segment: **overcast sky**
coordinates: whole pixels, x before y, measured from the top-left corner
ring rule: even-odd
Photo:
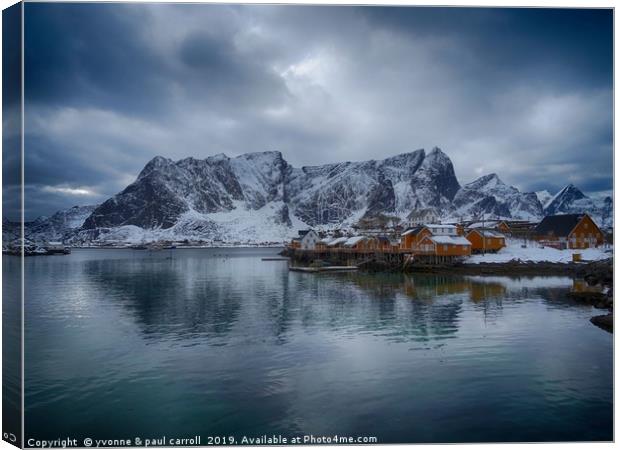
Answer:
[[[191,156],[199,158],[222,152],[232,156],[253,151],[280,150],[288,162],[296,166],[352,160],[380,159],[400,153],[439,146],[451,157],[461,185],[492,172],[523,190],[549,189],[552,193],[571,181],[589,194],[612,190],[612,10],[584,10],[423,8],[132,4],[25,4],[27,218],[75,205],[97,203],[122,190],[152,157],[161,155],[175,159]]]

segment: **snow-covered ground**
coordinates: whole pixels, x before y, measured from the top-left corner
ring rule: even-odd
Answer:
[[[465,260],[466,263],[476,264],[483,263],[503,263],[512,261],[527,262],[544,262],[565,263],[572,262],[573,254],[577,253],[581,254],[582,261],[593,261],[606,259],[613,256],[612,248],[606,248],[602,247],[590,249],[576,250],[568,249],[564,250],[560,250],[549,247],[540,247],[540,245],[534,242],[527,242],[526,247],[522,247],[524,241],[509,240],[506,247],[495,253],[473,255]]]

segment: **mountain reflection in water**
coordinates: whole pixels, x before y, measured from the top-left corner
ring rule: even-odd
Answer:
[[[187,435],[295,434],[377,436],[380,442],[435,442],[599,440],[612,438],[612,336],[588,323],[593,308],[570,301],[566,296],[574,281],[566,277],[509,278],[503,277],[349,273],[308,274],[288,272],[285,261],[262,262],[261,257],[275,254],[278,250],[260,249],[181,250],[156,252],[124,250],[75,250],[71,255],[26,259],[26,427],[32,437],[47,438],[63,435],[109,438],[152,434]]]

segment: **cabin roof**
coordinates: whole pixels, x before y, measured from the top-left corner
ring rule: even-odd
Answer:
[[[423,226],[417,226],[406,230],[403,234],[402,232],[401,236],[404,236],[412,234],[417,234],[421,232],[425,227]]]
[[[366,239],[366,237],[364,236],[353,236],[355,237],[348,238],[344,244],[344,245],[348,247],[353,246]]]
[[[569,234],[582,219],[586,214],[566,214],[564,215],[555,215],[546,217],[535,227],[535,233],[539,235],[545,235],[551,233],[557,236],[568,236]]]
[[[346,237],[339,237],[341,238],[336,238],[332,240],[327,243],[328,246],[334,246],[345,242],[349,239]]]
[[[471,244],[469,240],[462,236],[448,236],[441,235],[437,236],[433,236],[429,238],[437,244],[443,244],[462,245],[466,245],[470,246]]]
[[[504,238],[504,235],[498,232],[491,230],[487,230],[475,229],[470,231],[470,233],[474,232],[478,233],[483,236],[489,238]]]
[[[309,233],[313,231],[312,229],[307,229],[305,230],[299,230],[298,232],[299,238],[303,238],[304,237]]]
[[[503,221],[492,220],[494,221],[488,220],[490,221],[486,221],[482,222],[482,221],[472,223],[466,228],[472,228],[470,229],[479,228],[493,227],[498,225]]]

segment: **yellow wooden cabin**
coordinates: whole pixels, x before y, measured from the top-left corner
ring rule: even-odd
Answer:
[[[466,236],[467,240],[471,242],[471,249],[473,253],[490,252],[496,252],[505,247],[506,245],[504,236],[497,232],[489,230],[473,229],[468,232]]]

